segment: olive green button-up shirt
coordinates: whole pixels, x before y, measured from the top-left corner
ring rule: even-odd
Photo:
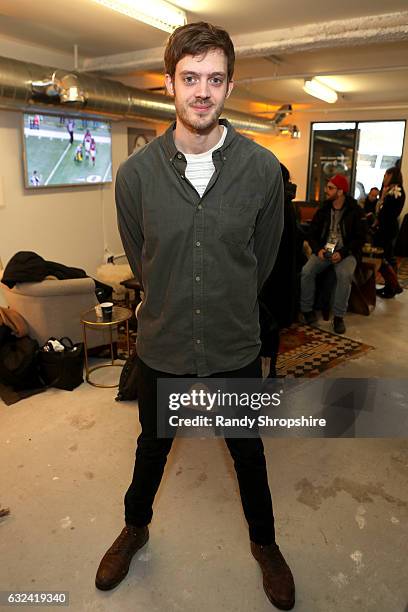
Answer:
[[[134,274],[143,287],[145,296],[138,314],[137,350],[140,357],[151,368],[173,374],[202,376],[239,369],[255,359],[260,350],[258,305],[257,296],[274,264],[280,241],[283,223],[283,187],[279,163],[272,153],[240,134],[225,120],[220,121],[229,128],[224,144],[213,153],[214,173],[202,197],[185,177],[186,157],[176,148],[173,137],[174,124],[162,135],[128,158],[119,168],[116,179],[116,200],[119,228],[125,251]]]

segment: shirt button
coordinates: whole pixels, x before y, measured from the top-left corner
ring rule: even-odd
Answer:
[[[197,241],[196,244],[197,247],[200,247],[201,245],[200,241]]]
[[[200,276],[196,276],[195,279],[198,283],[200,280]]]
[[[196,342],[198,344],[202,343],[201,342],[200,339],[197,339]]]
[[[182,157],[183,157],[181,153],[178,153],[177,156],[178,159],[182,159]]]
[[[200,314],[201,312],[201,310],[200,309],[196,309],[196,312],[195,310],[196,314]]]
[[[200,203],[197,208],[199,209],[197,210],[202,210],[202,206]]]

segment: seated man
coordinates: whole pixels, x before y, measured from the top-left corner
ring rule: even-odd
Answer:
[[[313,307],[314,303],[316,275],[330,266],[334,267],[337,279],[334,300],[333,310],[334,314],[333,325],[335,333],[344,333],[346,329],[343,318],[346,313],[353,275],[360,252],[365,240],[366,228],[363,218],[364,214],[354,198],[348,195],[349,187],[347,178],[342,175],[336,175],[328,181],[325,191],[327,199],[313,217],[308,240],[312,250],[312,255],[302,269],[301,278],[301,293],[300,306],[306,323],[311,324],[317,320]]]

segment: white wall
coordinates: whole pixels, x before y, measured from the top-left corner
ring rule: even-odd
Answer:
[[[35,251],[46,259],[86,269],[89,274],[93,274],[102,259],[104,247],[102,219],[103,209],[112,206],[112,185],[66,188],[39,189],[35,191],[29,191],[24,188],[22,154],[22,115],[16,112],[0,111],[0,172],[3,190],[3,206],[0,210],[0,255],[4,265],[15,252],[21,250]]]
[[[80,186],[73,188],[51,188],[29,191],[24,188],[22,152],[22,117],[20,113],[11,111],[0,111],[0,257],[4,266],[12,255],[20,250],[28,250],[36,252],[46,259],[85,269],[92,276],[103,261],[105,247],[115,254],[124,252],[117,228],[113,183],[100,186]],[[113,164],[112,173],[114,178],[119,165],[127,156],[127,123],[112,123],[112,146]],[[144,124],[128,123],[133,126]],[[150,128],[158,126],[146,125]]]

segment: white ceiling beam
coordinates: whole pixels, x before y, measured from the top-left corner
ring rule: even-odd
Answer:
[[[163,67],[163,60],[164,48],[159,47],[149,49],[125,53],[99,57],[90,59],[84,59],[80,71],[84,72],[96,72],[100,71],[112,74],[125,74],[131,72],[150,70],[161,70]]]
[[[378,73],[393,72],[408,72],[408,64],[403,65],[391,65],[374,67],[370,66],[363,67],[352,69],[348,68],[331,70],[310,71],[306,70],[300,73],[288,73],[274,74],[257,77],[247,77],[240,79],[235,79],[235,85],[246,84],[254,84],[258,82],[274,81],[294,79],[300,79],[328,76],[338,76],[374,74]]]
[[[408,37],[408,11],[398,12],[311,24],[248,34],[233,36],[236,55],[239,58],[263,57],[275,54],[287,54],[325,48],[347,47],[379,43],[406,41]],[[102,71],[108,73],[124,74],[132,71],[153,70],[161,70],[163,66],[163,47],[156,47],[132,52],[101,57],[84,59],[81,71]]]
[[[293,110],[293,114],[296,115],[299,113],[314,113],[318,114],[338,113],[362,111],[395,110],[404,110],[408,109],[408,103],[404,104],[385,103],[383,104],[378,104],[374,105],[368,104],[363,104],[351,106],[347,106],[323,107],[295,108]],[[271,114],[275,111],[271,111]]]

